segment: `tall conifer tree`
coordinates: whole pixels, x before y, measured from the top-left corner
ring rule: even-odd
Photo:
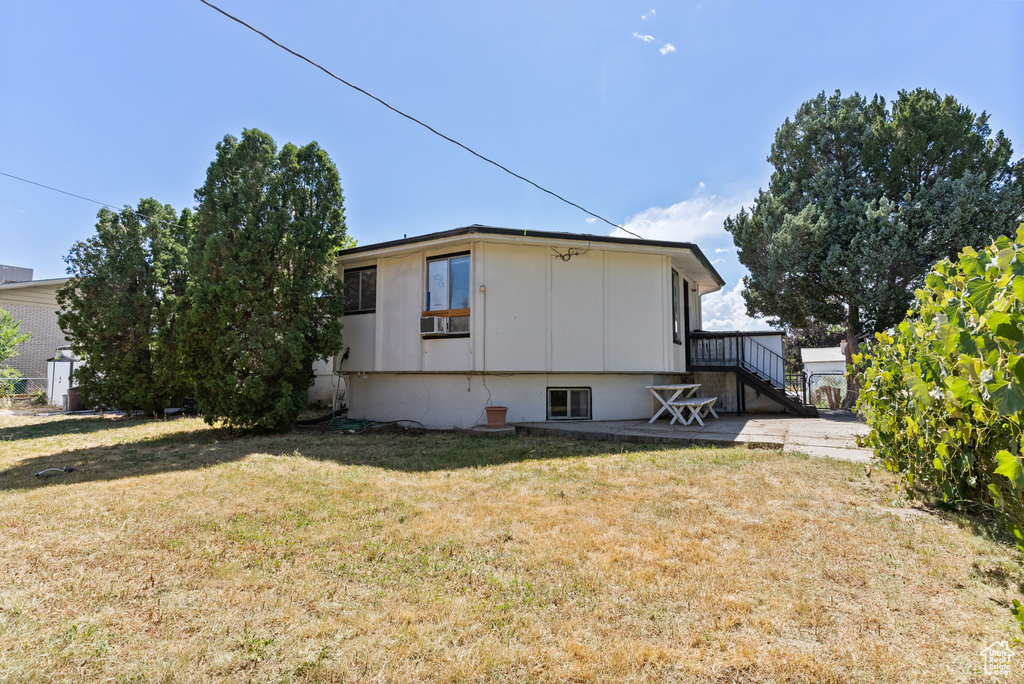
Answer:
[[[346,242],[342,192],[337,170],[325,151],[314,142],[300,148],[288,143],[279,151],[270,135],[255,129],[245,129],[240,140],[228,135],[218,144],[216,158],[209,167],[205,184],[197,192],[196,236],[189,254],[189,281],[184,348],[192,368],[198,405],[207,422],[221,421],[235,427],[273,431],[288,430],[306,403],[306,392],[313,380],[313,361],[333,355],[341,348],[342,282],[337,276],[336,254]]]
[[[179,338],[178,303],[185,290],[185,259],[190,236],[191,212],[187,209],[177,216],[173,208],[150,198],[141,200],[137,209],[126,207],[118,213],[105,208],[99,211],[95,236],[74,245],[65,259],[71,279],[56,293],[60,310],[58,322],[74,349],[87,363],[74,373],[85,405],[129,411],[140,410],[153,417],[191,392],[177,346]]]

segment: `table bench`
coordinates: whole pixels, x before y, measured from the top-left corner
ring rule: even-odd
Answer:
[[[674,415],[674,411],[669,405],[670,403],[679,400],[681,396],[684,399],[691,397],[700,388],[700,384],[688,383],[680,384],[647,386],[647,388],[655,398],[659,402],[661,406],[648,423],[654,423],[664,412],[668,411],[670,415]],[[667,397],[662,395],[666,393]]]
[[[690,425],[695,419],[700,426],[705,426],[701,416],[709,415],[719,418],[713,407],[717,401],[717,397],[690,397],[690,398],[675,400],[668,402],[668,407],[673,415],[670,425],[674,424],[678,419],[683,425]]]

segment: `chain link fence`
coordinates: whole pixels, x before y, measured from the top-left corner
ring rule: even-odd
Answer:
[[[31,396],[46,391],[47,382],[47,378],[0,378],[0,397],[14,397]]]
[[[836,409],[844,407],[848,392],[846,373],[840,371],[817,373],[806,374],[807,400],[818,408]]]

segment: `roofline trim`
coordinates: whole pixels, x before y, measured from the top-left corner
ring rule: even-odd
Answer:
[[[67,282],[71,278],[54,278],[50,279],[45,279],[26,281],[4,283],[0,283],[0,289],[15,289],[40,285],[57,284],[62,284]]]
[[[522,230],[478,225],[473,225],[456,229],[350,248],[340,252],[339,256],[351,255],[456,237],[478,234],[517,237],[529,237],[553,240],[570,240],[622,245],[661,247],[689,250],[693,253],[721,288],[726,283],[697,245],[692,243],[650,240],[642,240],[609,236],[559,232]]]

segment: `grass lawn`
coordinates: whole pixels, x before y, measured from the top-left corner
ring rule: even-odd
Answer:
[[[1020,594],[1024,576],[1011,548],[945,514],[893,507],[893,477],[862,466],[760,450],[655,447],[533,438],[483,439],[451,434],[340,435],[312,428],[281,436],[237,438],[195,420],[151,421],[117,419],[0,417],[0,681],[178,681],[331,682],[417,681],[604,682],[986,682],[978,652],[995,641],[1010,640],[1020,654],[1014,672],[1024,672],[1024,650],[1007,604]],[[32,474],[47,467],[71,465],[79,470],[44,480]]]

